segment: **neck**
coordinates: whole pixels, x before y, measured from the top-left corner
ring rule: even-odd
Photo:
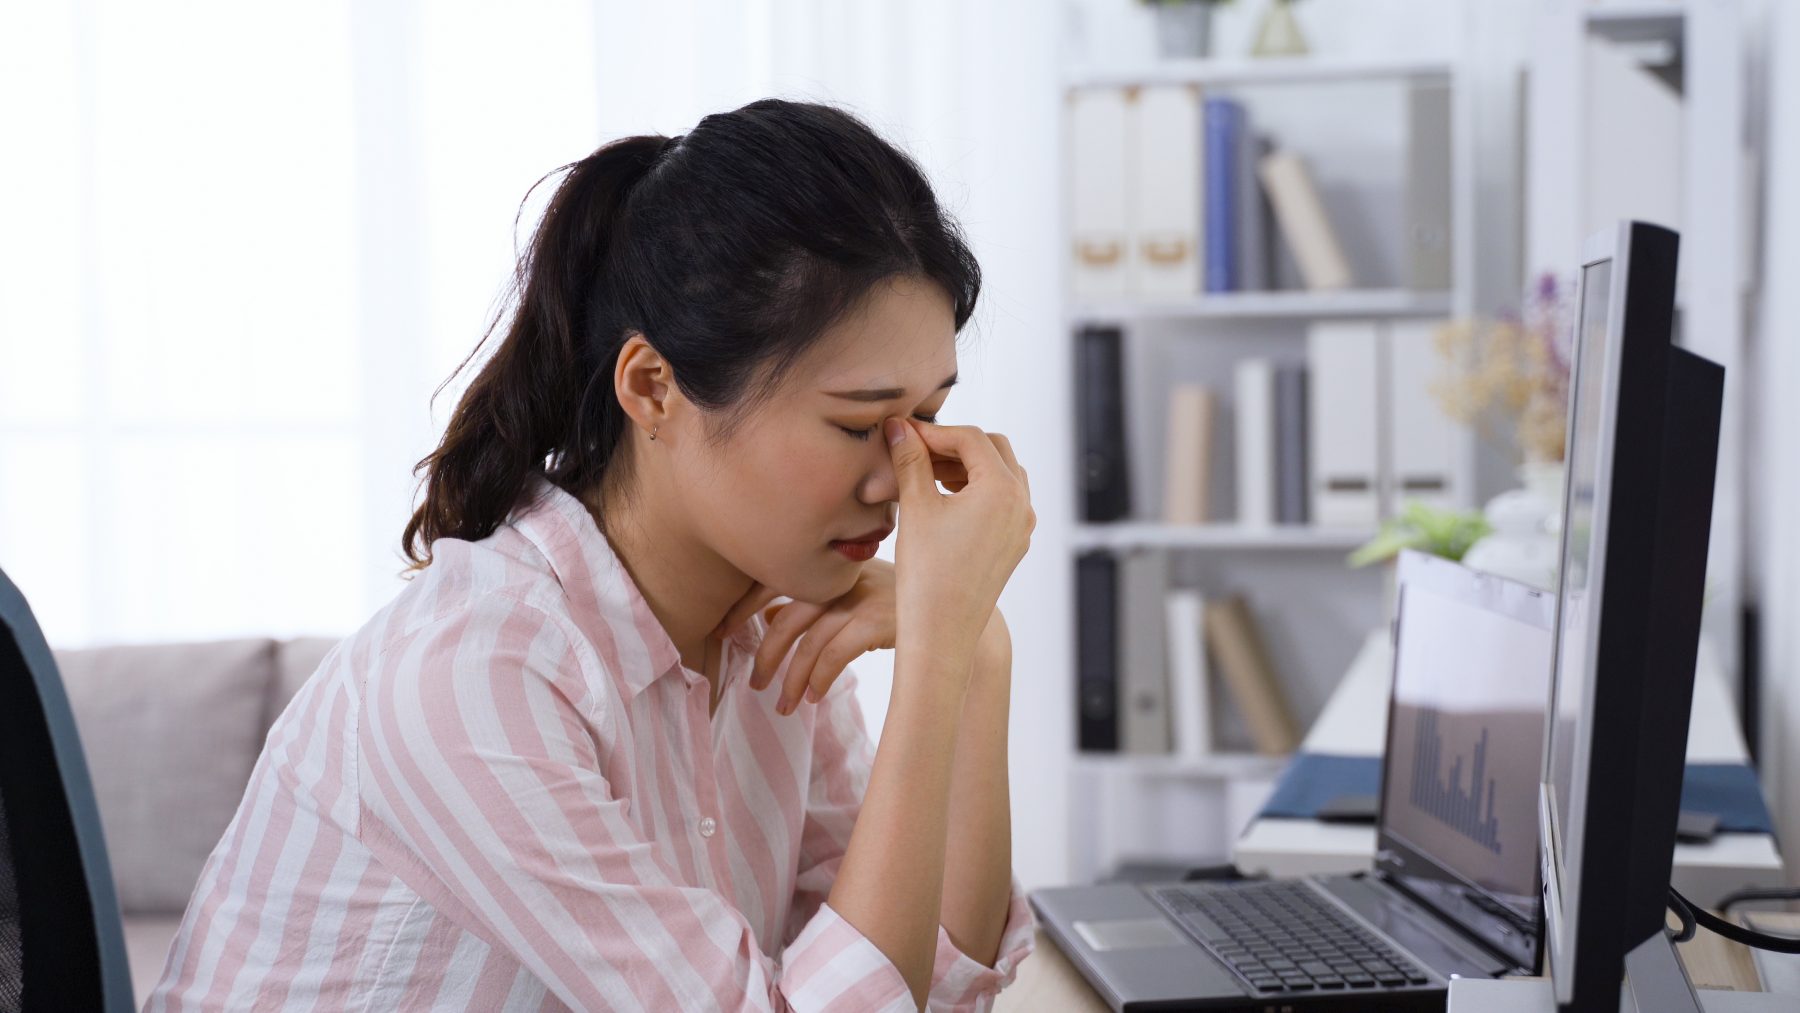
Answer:
[[[706,640],[736,602],[746,594],[754,582],[704,544],[687,524],[677,498],[652,476],[627,496],[610,489],[585,501],[601,520],[602,531],[652,612],[679,651],[684,664],[698,672],[705,672]]]

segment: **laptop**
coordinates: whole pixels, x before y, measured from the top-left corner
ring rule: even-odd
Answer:
[[[1536,805],[1551,655],[1555,594],[1410,550],[1398,562],[1393,664],[1374,864],[1370,872],[1264,880],[1113,883],[1040,889],[1029,896],[1043,928],[1115,1011],[1186,1009],[1268,1011],[1443,1009],[1450,978],[1536,973],[1542,937]]]

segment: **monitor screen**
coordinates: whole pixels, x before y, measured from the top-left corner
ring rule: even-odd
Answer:
[[[1607,318],[1614,262],[1609,259],[1589,263],[1583,269],[1572,392],[1571,426],[1567,446],[1564,528],[1559,573],[1559,618],[1551,698],[1554,708],[1545,775],[1550,804],[1549,841],[1558,854],[1567,854],[1571,842],[1562,836],[1571,829],[1570,812],[1574,783],[1575,731],[1578,725],[1589,657],[1589,625],[1597,613],[1599,560],[1595,558],[1596,493],[1600,483],[1599,452],[1605,408],[1604,383],[1606,374]]]
[[[1446,872],[1501,902],[1526,924],[1535,924],[1538,912],[1538,797],[1551,647],[1549,595],[1514,584],[1494,601],[1470,600],[1474,596],[1420,583],[1402,586],[1398,606],[1399,627],[1382,808],[1383,831],[1428,858]],[[1432,892],[1430,885],[1408,884]]]

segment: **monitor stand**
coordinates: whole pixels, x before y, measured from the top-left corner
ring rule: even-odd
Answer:
[[[1768,1013],[1794,1010],[1797,998],[1793,995],[1693,988],[1673,944],[1660,932],[1626,954],[1626,976],[1619,1006],[1620,1013]],[[1486,979],[1457,978],[1450,982],[1446,1013],[1558,1013],[1551,981],[1539,978]]]

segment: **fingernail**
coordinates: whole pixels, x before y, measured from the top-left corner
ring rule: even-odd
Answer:
[[[890,417],[884,421],[884,428],[889,444],[894,445],[902,441],[905,435],[904,424],[896,418]]]
[[[787,699],[785,697],[777,703],[777,713],[785,716],[789,713],[790,705]]]
[[[819,694],[816,688],[809,688],[806,693],[806,698],[809,703],[817,703],[820,698]]]

